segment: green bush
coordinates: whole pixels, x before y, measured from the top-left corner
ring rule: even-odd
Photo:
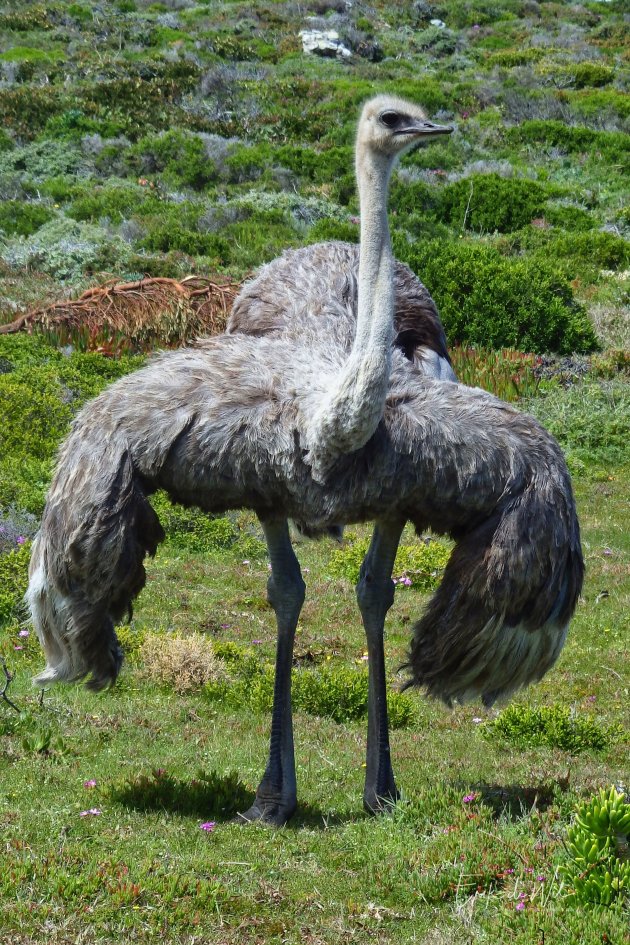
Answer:
[[[627,135],[620,132],[597,131],[583,126],[572,126],[560,121],[535,119],[522,122],[519,126],[509,130],[508,136],[513,142],[539,146],[556,147],[568,153],[586,153],[595,160],[604,161],[615,164],[627,161],[628,153]]]
[[[419,273],[436,301],[450,344],[461,342],[497,348],[508,347],[540,353],[551,351],[563,353],[593,351],[597,346],[596,337],[584,309],[575,302],[567,277],[547,260],[505,257],[492,245],[464,241],[431,241],[411,245],[402,238],[394,236],[396,255]]]
[[[444,187],[440,195],[438,214],[440,219],[456,228],[476,232],[510,232],[521,228],[543,213],[549,190],[533,180],[504,178],[495,173],[486,174],[476,174]]]
[[[150,176],[157,173],[163,177],[166,182],[176,187],[185,186],[201,191],[210,183],[218,179],[217,168],[206,152],[203,141],[197,136],[181,131],[167,131],[159,135],[153,135],[141,138],[125,157],[129,165],[136,173]]]
[[[54,454],[62,436],[67,430],[72,413],[70,405],[62,401],[62,391],[53,372],[42,367],[35,377],[29,373],[17,371],[0,375],[0,414],[2,421],[0,428],[0,456],[13,455],[31,456],[37,459],[48,459]]]
[[[569,709],[561,705],[545,706],[533,708],[517,703],[513,703],[500,713],[496,719],[480,726],[482,734],[491,741],[498,737],[519,748],[525,749],[534,747],[547,746],[561,749],[575,754],[584,751],[605,749],[619,740],[623,736],[620,726],[608,727],[602,726],[590,717],[582,717],[572,714]]]
[[[225,517],[212,517],[196,508],[189,508],[171,503],[166,493],[159,492],[151,497],[151,502],[165,531],[167,540],[176,546],[200,553],[231,548],[239,537],[238,528]]]
[[[114,224],[139,213],[158,213],[162,207],[159,196],[151,189],[127,182],[118,182],[102,186],[91,186],[83,189],[83,193],[75,195],[70,206],[67,210],[68,215],[79,221],[96,221],[107,216]]]
[[[294,670],[292,677],[292,702],[295,709],[312,715],[330,718],[339,723],[354,721],[366,717],[368,700],[368,676],[365,671],[341,666],[327,667]],[[215,655],[227,662],[235,681],[209,684],[205,689],[209,698],[234,707],[248,706],[260,712],[271,712],[274,689],[274,668],[269,664],[263,663],[236,644],[214,643]],[[416,716],[415,703],[407,694],[393,690],[388,692],[388,711],[391,728],[402,728],[412,723]]]
[[[427,543],[399,546],[393,570],[393,576],[395,583],[425,591],[431,590],[438,586],[450,555],[451,545],[441,540],[431,540]],[[360,567],[368,550],[370,538],[350,540],[344,547],[333,552],[328,564],[328,573],[334,577],[344,577],[355,585],[359,579]]]
[[[53,211],[41,204],[25,203],[21,201],[7,201],[0,203],[0,230],[10,236],[30,236],[53,217]]]
[[[28,582],[28,569],[30,558],[31,544],[27,540],[17,548],[5,554],[0,555],[0,623],[15,617],[21,609]]]

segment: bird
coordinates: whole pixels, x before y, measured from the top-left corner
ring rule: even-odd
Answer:
[[[489,705],[544,675],[560,654],[581,588],[583,568],[578,521],[567,464],[555,439],[535,420],[484,391],[428,377],[394,345],[393,263],[386,212],[388,181],[398,156],[423,137],[447,133],[412,102],[378,95],[364,105],[356,130],[356,170],[362,212],[356,326],[332,314],[281,333],[257,337],[237,333],[212,336],[190,347],[158,355],[141,368],[115,382],[80,410],[60,451],[30,563],[27,603],[48,664],[37,680],[40,684],[88,678],[88,686],[97,690],[115,682],[123,657],[114,629],[145,584],[144,556],[154,554],[164,533],[149,496],[163,488],[174,501],[214,514],[246,506],[259,516],[271,563],[266,592],[277,622],[276,669],[268,759],[253,802],[240,819],[284,825],[297,809],[291,694],[291,673],[294,636],[306,589],[289,534],[288,518],[320,531],[332,523],[376,522],[356,591],[367,640],[369,686],[364,808],[375,813],[388,809],[398,796],[390,755],[383,636],[385,618],[394,598],[392,570],[402,529],[410,521],[419,533],[430,526],[456,541],[442,578],[425,612],[414,624],[408,666],[411,682],[448,704],[479,698]]]
[[[340,241],[327,241],[284,251],[282,255],[263,266],[241,288],[233,304],[226,326],[226,333],[243,333],[257,336],[294,329],[298,321],[330,317],[332,309],[341,317],[356,323],[358,286],[359,245]],[[457,381],[447,347],[446,336],[435,304],[428,290],[408,266],[394,259],[394,298],[395,346],[424,373],[437,379]]]

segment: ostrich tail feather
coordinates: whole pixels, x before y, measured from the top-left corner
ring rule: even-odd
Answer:
[[[407,666],[412,672],[408,684],[424,687],[427,693],[449,705],[480,699],[488,706],[541,679],[557,660],[566,638],[569,621],[575,609],[583,581],[583,565],[577,520],[572,506],[547,537],[549,542],[535,542],[531,533],[524,535],[521,546],[510,550],[501,545],[502,523],[487,524],[475,530],[456,546],[447,566],[444,577],[421,619],[416,623]],[[534,516],[532,523],[541,522]]]
[[[47,660],[47,668],[35,679],[39,685],[80,680],[90,673],[89,689],[98,690],[114,683],[122,663],[122,653],[114,629],[115,623],[131,612],[132,601],[144,585],[146,577],[143,562],[145,555],[154,553],[164,534],[124,445],[101,437],[96,433],[79,444],[71,437],[63,451],[32,553],[26,599],[33,623]]]

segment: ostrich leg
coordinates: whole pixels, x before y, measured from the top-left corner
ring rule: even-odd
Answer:
[[[265,772],[256,792],[256,798],[251,808],[239,816],[248,821],[260,820],[278,826],[287,822],[296,809],[296,786],[291,697],[291,679],[294,636],[305,594],[305,586],[298,561],[291,546],[287,520],[262,521],[272,569],[268,582],[268,599],[276,614],[277,626],[277,642],[275,680],[269,758]]]
[[[396,788],[390,755],[383,638],[385,617],[394,600],[394,587],[391,576],[404,521],[381,521],[376,524],[369,549],[361,567],[359,580],[356,591],[367,639],[369,679],[366,775],[364,791],[364,808],[373,813],[382,810],[397,797]]]

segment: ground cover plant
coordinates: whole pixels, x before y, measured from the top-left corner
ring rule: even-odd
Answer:
[[[629,538],[625,523],[630,482],[628,367],[628,35],[622,0],[574,5],[529,0],[342,3],[105,0],[100,4],[7,2],[0,16],[0,325],[26,317],[18,334],[0,334],[0,828],[0,939],[16,945],[50,942],[286,943],[564,943],[627,942]],[[495,711],[469,706],[448,712],[414,692],[399,692],[411,629],[448,558],[449,543],[405,531],[395,569],[396,598],[388,620],[386,649],[395,764],[403,796],[388,816],[369,818],[360,810],[367,683],[365,643],[352,588],[369,529],[352,526],[342,544],[297,540],[308,592],[297,633],[294,675],[297,762],[302,804],[289,826],[279,831],[231,822],[250,803],[266,751],[273,680],[275,618],[265,599],[267,560],[258,523],[248,512],[215,519],[152,497],[167,533],[130,623],[119,630],[127,665],[115,690],[95,696],[77,687],[35,693],[30,682],[43,660],[22,608],[29,554],[59,443],[80,406],[160,345],[176,345],[222,322],[216,300],[205,324],[185,290],[236,282],[286,247],[330,238],[359,239],[351,153],[358,104],[378,89],[423,102],[434,119],[455,125],[454,134],[406,157],[392,183],[391,220],[397,254],[415,269],[438,301],[458,376],[532,412],[553,432],[567,453],[578,502],[587,567],[585,588],[560,662],[540,684]],[[345,61],[305,56],[298,31],[307,25],[336,30],[353,55]],[[156,289],[158,316],[142,293]]]

